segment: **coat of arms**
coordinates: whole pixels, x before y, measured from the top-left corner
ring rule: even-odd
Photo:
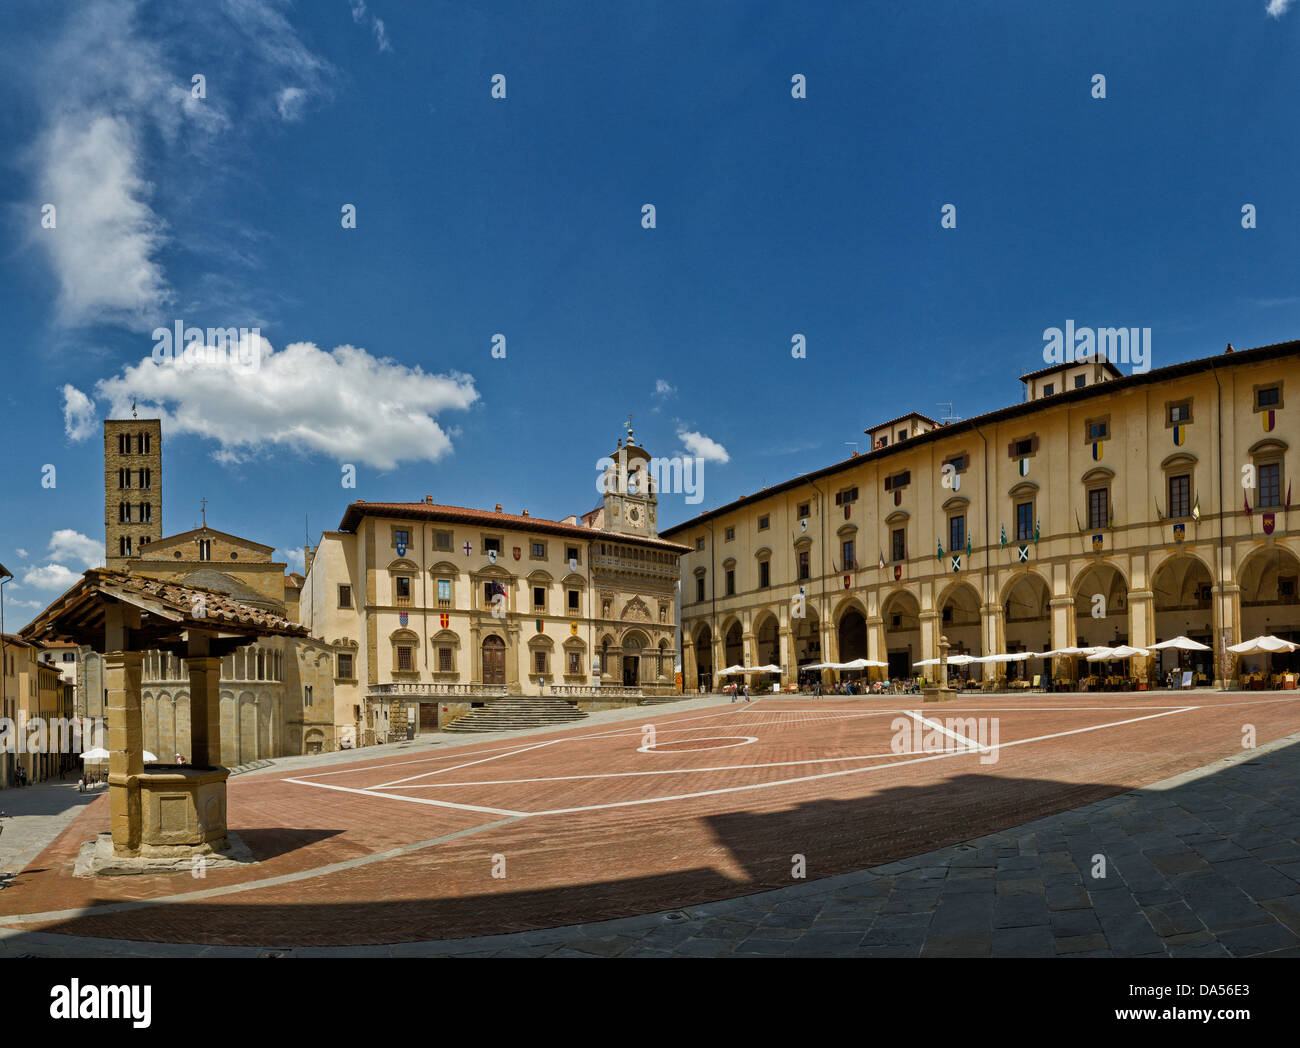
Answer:
[[[1275,516],[1272,512],[1262,514],[1262,525],[1264,534],[1268,535],[1273,533],[1275,525]]]
[[[402,627],[407,627],[409,619],[409,614],[406,612],[399,612],[399,622]]]
[[[521,547],[516,546],[512,548],[513,557],[516,561],[520,560],[521,556]]]
[[[570,626],[572,635],[577,636],[579,629],[579,623],[575,621],[571,621]]]
[[[896,581],[901,580],[902,568],[900,564],[896,564],[894,567],[894,577]]]
[[[395,541],[396,552],[399,557],[404,557],[407,550],[407,539],[405,533],[401,533]]]
[[[576,558],[570,558],[568,563],[569,565],[570,571],[576,573],[577,569],[578,563]]]
[[[489,560],[492,564],[496,564],[497,552],[495,549],[489,549],[487,552]]]
[[[440,616],[440,625],[442,629],[447,629],[449,626],[450,617],[448,613],[442,613]]]
[[[1099,553],[1103,551],[1104,537],[1102,534],[1094,534],[1092,537],[1092,550]]]
[[[1173,526],[1173,538],[1176,543],[1180,543],[1184,541],[1185,537],[1185,523],[1175,523]]]

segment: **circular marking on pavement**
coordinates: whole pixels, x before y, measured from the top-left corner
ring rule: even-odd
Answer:
[[[642,753],[680,753],[708,751],[741,746],[758,742],[757,737],[741,736],[721,736],[672,741],[656,744],[644,745],[637,750]],[[720,744],[699,746],[697,743],[715,742]]]

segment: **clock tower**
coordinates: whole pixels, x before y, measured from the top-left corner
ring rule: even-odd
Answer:
[[[606,470],[604,482],[604,529],[611,532],[650,538],[657,538],[657,494],[651,468],[651,458],[644,448],[635,443],[634,432],[629,424],[627,431],[626,446],[621,439],[612,457],[613,463]]]

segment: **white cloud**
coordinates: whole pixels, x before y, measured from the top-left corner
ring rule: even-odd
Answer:
[[[452,450],[451,437],[435,420],[444,411],[469,409],[479,398],[472,376],[460,373],[430,374],[348,345],[327,352],[308,342],[293,343],[276,353],[263,338],[256,368],[180,358],[156,361],[149,357],[96,385],[96,395],[111,401],[113,414],[123,418],[134,397],[160,419],[168,436],[192,433],[217,442],[217,461],[235,464],[272,445],[325,454],[342,463],[366,464],[385,471],[404,461],[437,461]]]
[[[102,567],[105,562],[105,551],[103,543],[71,529],[59,529],[52,534],[48,549],[50,557],[56,560],[73,560],[81,563],[84,568]]]
[[[1266,13],[1275,18],[1279,18],[1287,12],[1293,0],[1269,0],[1266,9]]]
[[[86,439],[95,433],[97,420],[93,401],[74,386],[66,384],[62,387],[65,433],[71,441],[78,442]]]
[[[666,380],[661,378],[656,380],[655,387],[652,395],[658,397],[665,398],[673,396],[676,392],[675,388]]]
[[[165,224],[149,206],[150,187],[142,176],[136,133],[127,120],[103,113],[78,113],[59,116],[38,147],[40,173],[36,189],[41,202],[55,205],[57,226],[38,239],[53,266],[59,285],[57,309],[61,323],[76,324],[99,319],[129,324],[145,321],[171,296],[156,255],[165,242]]]
[[[28,552],[22,548],[17,548],[16,551],[17,555],[22,558],[27,559],[29,556]]]
[[[292,122],[301,118],[307,98],[306,93],[303,89],[296,87],[288,87],[279,92],[276,98],[276,107],[281,118],[287,122]]]
[[[729,455],[724,446],[698,431],[691,431],[682,428],[677,435],[687,450],[689,454],[700,458],[707,462],[716,462],[722,464],[729,462]]]
[[[392,52],[391,44],[388,40],[383,20],[371,15],[371,27],[380,52]],[[349,0],[351,12],[354,23],[363,24],[367,14],[367,8],[364,0]]]
[[[60,19],[56,36],[40,42],[41,61],[24,70],[34,83],[38,129],[22,159],[31,176],[30,213],[39,215],[42,204],[55,205],[57,224],[52,230],[29,224],[30,245],[47,258],[58,286],[56,319],[65,326],[108,322],[133,327],[152,325],[175,296],[161,260],[170,225],[163,216],[179,201],[191,199],[207,181],[235,167],[242,151],[217,133],[232,131],[245,138],[253,124],[238,107],[263,113],[269,108],[297,118],[311,96],[327,94],[330,65],[303,46],[276,0],[231,0],[194,12],[194,25],[162,40],[157,16],[137,0],[86,0],[72,17]],[[191,77],[197,72],[209,77],[206,97],[194,98]],[[194,38],[201,37],[212,68],[193,58]],[[225,84],[239,84],[239,92],[213,90],[212,76],[220,72]]]
[[[276,550],[273,555],[274,559],[283,560],[286,564],[290,571],[300,574],[305,573],[305,559],[303,546],[291,549]]]
[[[41,590],[53,590],[61,592],[68,589],[80,580],[81,576],[61,564],[51,563],[41,567],[29,568],[22,578],[22,584]]]

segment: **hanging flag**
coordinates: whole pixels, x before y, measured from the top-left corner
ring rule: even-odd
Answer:
[[[1185,440],[1185,436],[1186,430],[1184,425],[1174,425],[1172,430],[1173,434],[1173,442],[1175,446],[1182,446]]]
[[[1192,510],[1192,518],[1198,523],[1201,517],[1201,512],[1199,504],[1199,494],[1198,492]]]
[[[1275,522],[1275,516],[1273,512],[1263,513],[1261,518],[1264,534],[1269,535],[1273,533]]]
[[[966,555],[969,559],[972,553],[972,543],[970,534],[968,533],[967,537],[966,550]]]
[[[944,551],[942,547],[941,540],[937,540],[937,555],[936,559],[941,562],[944,555]]]
[[[1018,546],[1019,563],[1027,563],[1029,558],[1029,547],[1026,543]]]
[[[1184,541],[1185,535],[1185,524],[1180,522],[1173,525],[1173,538],[1176,543],[1180,543]]]
[[[879,558],[879,568],[883,570],[886,565],[885,559],[883,556],[883,550],[881,550]]]
[[[1000,536],[1000,548],[1005,548],[1007,540],[1005,525],[1004,524],[1000,526],[1001,533]]]
[[[1036,544],[1039,540],[1040,536],[1041,522],[1041,518],[1035,522],[1035,528],[1033,538]]]
[[[1248,500],[1248,495],[1243,491],[1244,512],[1249,518],[1252,514],[1252,510]]]
[[[1019,475],[1023,476],[1027,476],[1029,463],[1027,458],[1023,458],[1019,460],[1018,467]]]

